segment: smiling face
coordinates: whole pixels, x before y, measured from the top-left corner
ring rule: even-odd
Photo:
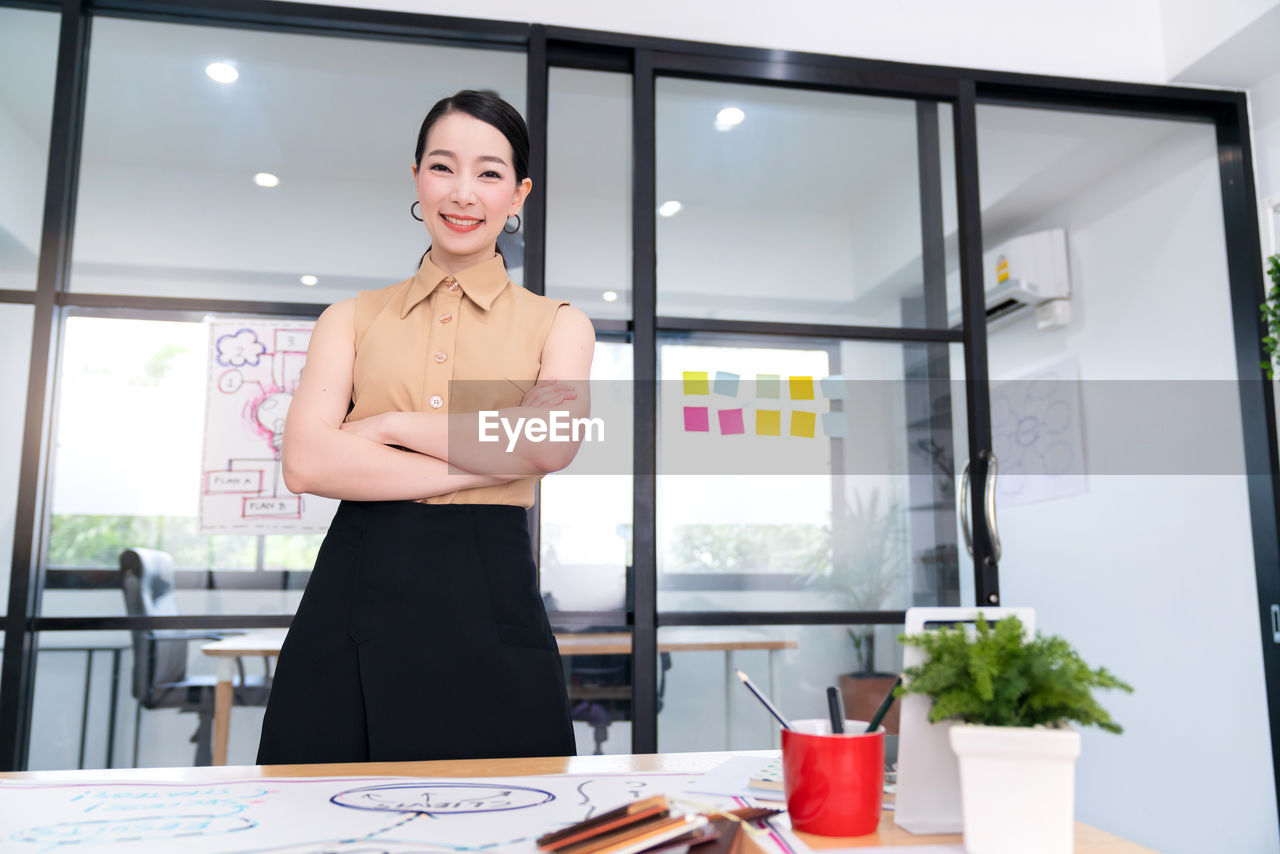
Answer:
[[[432,240],[432,261],[443,270],[452,273],[493,257],[498,235],[510,217],[520,210],[532,184],[529,178],[517,181],[511,144],[496,127],[462,112],[451,112],[440,118],[429,130],[421,162],[413,168],[421,214]]]

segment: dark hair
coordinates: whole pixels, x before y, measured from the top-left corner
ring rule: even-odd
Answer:
[[[496,128],[506,137],[512,148],[517,184],[528,176],[529,144],[529,135],[526,123],[518,111],[494,92],[475,90],[462,90],[437,102],[428,112],[421,125],[416,144],[414,162],[420,168],[428,133],[435,123],[446,115],[455,112],[465,113]]]

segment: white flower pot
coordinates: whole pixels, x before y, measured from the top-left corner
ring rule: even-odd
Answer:
[[[959,763],[965,851],[969,854],[1070,854],[1073,850],[1074,808],[1074,766],[1080,751],[1080,734],[1069,727],[1056,728],[999,727],[957,724],[950,729],[950,741]]]

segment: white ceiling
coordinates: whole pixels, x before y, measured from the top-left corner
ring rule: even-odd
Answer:
[[[398,224],[412,195],[408,169],[420,120],[434,100],[462,88],[492,88],[523,109],[525,59],[524,54],[98,18],[93,26],[81,185],[106,185],[94,176],[155,174],[155,185],[92,202],[99,217],[128,222],[131,204],[150,204],[147,232],[129,243],[125,257],[76,258],[97,263],[145,264],[147,246],[165,244],[191,221],[180,212],[219,197],[220,184],[244,182],[256,171],[276,172],[285,186],[306,186],[291,212],[283,195],[269,212],[290,221],[350,217],[342,188],[366,187],[360,210],[379,205]],[[917,159],[913,101],[676,79],[659,79],[657,89],[658,197],[730,211],[753,208],[781,222],[855,211],[873,217],[889,193],[914,192]],[[1091,183],[1104,179],[1175,134],[1175,123],[1063,112],[980,107],[981,196],[988,240],[1005,238]],[[575,134],[573,164],[555,164],[551,193],[560,198],[606,199],[625,218],[620,150],[629,143],[629,93],[570,86],[558,91],[552,74],[555,139]],[[47,141],[56,15],[0,9],[0,107],[40,150]],[[389,249],[346,240],[341,269],[382,271]],[[884,283],[894,285],[918,269],[919,231],[897,246]],[[190,176],[175,212],[157,218],[148,194],[162,198],[176,171]],[[231,86],[211,82],[203,68],[212,61],[231,61],[242,76]],[[729,104],[744,109],[747,120],[729,133],[714,130],[715,113]],[[291,259],[230,268],[273,275],[307,265]],[[232,210],[206,212],[213,218],[247,216],[242,204]],[[122,240],[103,240],[95,254],[109,256]],[[191,267],[217,265],[218,259],[197,259],[182,250]],[[406,228],[404,242],[416,248],[420,234]],[[949,150],[944,152],[944,179],[952,182]],[[274,229],[266,221],[256,231],[269,241]],[[707,288],[731,287],[709,278]]]

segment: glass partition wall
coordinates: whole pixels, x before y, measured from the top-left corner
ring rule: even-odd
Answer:
[[[625,464],[587,454],[543,482],[536,511],[541,588],[564,652],[581,753],[705,748],[706,720],[723,715],[722,747],[768,747],[773,731],[727,676],[740,667],[778,693],[789,715],[816,715],[826,684],[876,699],[901,662],[896,636],[910,605],[1043,604],[1052,626],[1060,598],[1034,555],[1032,510],[1011,510],[1002,545],[1020,578],[1000,584],[1001,533],[984,500],[994,451],[1010,436],[1008,396],[994,397],[995,363],[1025,365],[1006,341],[1071,344],[1104,316],[1132,329],[1150,318],[1127,303],[1120,284],[1147,256],[1105,250],[1106,187],[1130,188],[1167,213],[1196,199],[1196,222],[1168,221],[1182,247],[1201,241],[1221,248],[1197,280],[1222,304],[1214,319],[1229,390],[1242,473],[1276,473],[1270,393],[1255,369],[1260,271],[1243,102],[1232,93],[1042,79],[442,18],[266,5],[252,24],[212,5],[182,19],[0,8],[29,29],[26,64],[62,63],[42,98],[30,86],[4,103],[6,127],[54,127],[44,149],[10,133],[5,148],[47,162],[48,201],[33,191],[7,223],[0,319],[10,318],[10,394],[29,403],[10,414],[11,567],[0,700],[0,765],[14,768],[203,762],[200,711],[145,706],[134,650],[169,630],[191,677],[212,678],[211,634],[286,628],[311,566],[319,532],[209,530],[209,484],[242,484],[245,468],[209,465],[210,409],[238,383],[215,370],[219,323],[267,324],[289,370],[323,304],[407,277],[424,246],[408,171],[417,123],[436,98],[463,87],[495,89],[527,114],[535,195],[505,253],[518,283],[585,308],[598,329],[593,398],[623,414]],[[996,251],[1020,236],[1067,227],[1070,307],[1018,308],[998,296],[1018,255]],[[121,583],[121,554],[142,547],[172,556],[174,611],[163,617],[130,613]],[[1276,599],[1275,580],[1247,562],[1276,550],[1274,499],[1256,489],[1235,496],[1255,521],[1239,561],[1260,602]],[[248,762],[261,707],[234,707],[228,761]],[[1186,177],[1186,187],[1143,186],[1131,164]],[[270,461],[275,430],[267,418],[256,457]],[[1105,599],[1122,576],[1111,572],[1088,593]],[[276,477],[265,463],[250,476],[261,490]],[[958,524],[967,477],[970,530]],[[1160,376],[1185,378],[1170,355]],[[1063,110],[1088,103],[1091,120]]]

